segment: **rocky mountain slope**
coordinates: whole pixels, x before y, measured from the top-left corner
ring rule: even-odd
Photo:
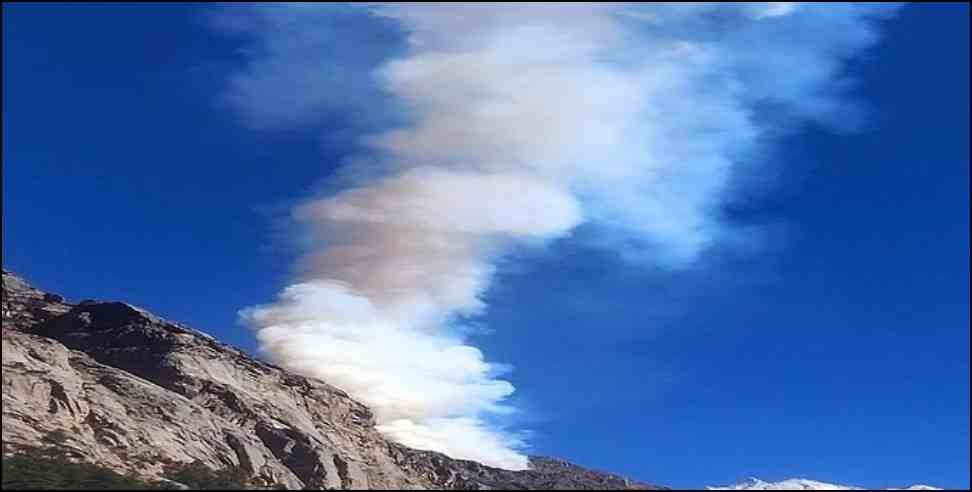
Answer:
[[[2,431],[4,456],[33,448],[54,432],[65,437],[58,445],[75,458],[151,478],[161,477],[164,464],[199,461],[215,469],[233,466],[246,470],[254,487],[282,485],[288,488],[381,489],[652,489],[656,487],[547,458],[532,458],[530,470],[513,472],[449,458],[437,453],[413,450],[387,440],[375,430],[371,411],[340,390],[321,381],[298,376],[254,358],[189,327],[168,321],[126,303],[86,301],[72,305],[59,296],[37,290],[4,270],[2,307],[3,419]]]

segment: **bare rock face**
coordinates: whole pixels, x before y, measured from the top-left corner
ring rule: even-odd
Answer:
[[[28,328],[38,322],[47,320],[62,314],[70,309],[62,297],[35,289],[19,278],[3,269],[2,309],[3,329],[17,329]]]
[[[476,462],[452,459],[438,453],[414,450],[401,447],[402,453],[395,460],[411,473],[423,476],[441,488],[456,490],[665,490],[668,488],[636,482],[616,475],[586,469],[559,459],[540,457],[530,457],[530,470],[514,471],[492,468]]]
[[[34,289],[21,279],[3,271],[3,454],[34,448],[53,431],[67,437],[59,444],[76,458],[158,479],[166,463],[200,461],[213,468],[240,466],[250,475],[253,485],[316,489],[587,489],[656,488],[550,459],[534,458],[530,470],[515,472],[449,458],[438,453],[413,450],[388,441],[376,431],[371,411],[344,392],[321,381],[298,376],[254,358],[190,328],[167,321],[126,303],[86,301],[73,306],[60,297]]]

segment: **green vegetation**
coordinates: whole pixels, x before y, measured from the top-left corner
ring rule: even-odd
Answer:
[[[2,490],[174,490],[179,488],[175,484],[164,482],[149,483],[131,474],[124,475],[94,464],[71,461],[66,454],[44,449],[30,453],[2,457]],[[186,485],[191,490],[232,490],[255,489],[248,484],[245,473],[236,468],[213,470],[199,462],[166,466],[165,478]]]
[[[153,487],[134,477],[120,474],[94,464],[70,462],[66,456],[44,451],[27,455],[22,454],[2,458],[2,490],[160,490],[160,487]]]
[[[186,485],[192,490],[231,490],[252,489],[248,485],[246,472],[238,468],[229,468],[221,470],[213,470],[198,461],[188,464],[171,465],[166,468],[165,478]]]
[[[42,446],[19,454],[2,457],[2,490],[178,490],[181,483],[191,490],[253,490],[258,488],[250,485],[246,471],[235,467],[215,471],[199,461],[191,463],[165,463],[163,467],[165,479],[170,481],[148,482],[132,474],[122,474],[95,464],[80,462],[65,445],[70,438],[66,433],[55,430],[42,438]],[[137,456],[132,462],[141,465],[150,464],[152,460]]]
[[[148,482],[131,474],[122,474],[95,464],[74,461],[61,447],[46,447],[15,455],[2,457],[2,490],[175,490],[182,488],[171,482]],[[191,490],[231,490],[256,489],[248,484],[246,473],[237,467],[214,471],[198,461],[190,464],[170,464],[164,467],[166,479],[186,486]]]

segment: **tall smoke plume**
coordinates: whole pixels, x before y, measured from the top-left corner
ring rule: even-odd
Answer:
[[[242,316],[255,330],[262,350],[283,366],[331,382],[375,409],[380,431],[403,444],[510,469],[527,467],[524,441],[495,422],[513,410],[505,401],[515,388],[501,378],[505,367],[486,362],[481,351],[465,343],[460,321],[481,313],[497,259],[511,249],[567,237],[579,224],[587,223],[606,246],[635,251],[668,268],[688,265],[711,244],[743,234],[721,218],[720,207],[733,191],[732,180],[760,155],[775,131],[803,121],[843,125],[860,114],[848,98],[844,62],[876,42],[876,21],[894,12],[891,5],[706,4],[515,4],[487,5],[267,5],[222,11],[219,26],[251,37],[245,66],[231,77],[227,98],[254,128],[311,125],[336,113],[367,115],[397,108],[407,122],[359,137],[361,157],[345,165],[346,188],[302,202],[292,214],[312,244],[300,261],[300,276],[273,303],[243,310]],[[378,59],[361,33],[366,25],[392,26],[403,34],[401,47],[387,59]]]

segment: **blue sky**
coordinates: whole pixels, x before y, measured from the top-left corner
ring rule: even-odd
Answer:
[[[616,254],[577,240],[562,240],[504,263],[487,296],[490,308],[479,322],[491,329],[473,341],[492,360],[511,364],[521,427],[531,429],[532,451],[676,487],[728,483],[752,474],[771,481],[795,476],[874,487],[924,483],[947,487],[969,487],[969,152],[968,5],[912,6],[884,24],[882,42],[852,63],[859,98],[871,106],[868,123],[852,134],[809,125],[777,142],[772,159],[787,165],[758,196],[732,203],[724,213],[739,220],[779,224],[779,241],[757,254],[707,255],[691,268],[674,271],[623,262]],[[257,350],[253,335],[236,321],[239,308],[270,301],[287,281],[294,258],[273,218],[319,184],[352,149],[350,124],[338,113],[318,125],[267,130],[247,127],[221,100],[227,77],[241,62],[240,40],[213,31],[198,7],[154,5],[4,5],[3,16],[3,264],[42,287],[75,298],[123,299],[195,326],[248,350]],[[374,42],[374,58],[394,50],[379,28],[362,42]]]

